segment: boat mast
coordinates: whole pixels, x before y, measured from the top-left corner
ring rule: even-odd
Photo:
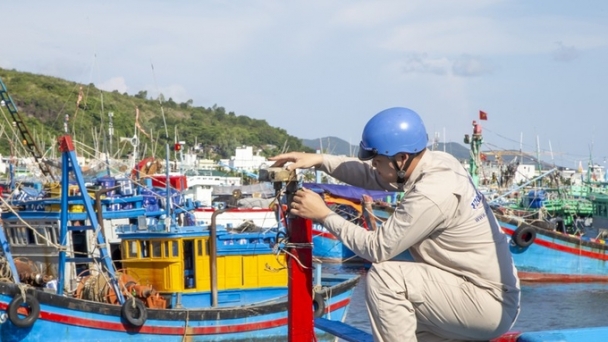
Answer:
[[[101,231],[101,223],[98,219],[93,206],[92,200],[88,193],[82,172],[78,163],[73,142],[70,135],[66,135],[58,139],[59,144],[59,148],[62,153],[62,164],[60,226],[59,240],[61,248],[59,249],[58,264],[58,278],[57,295],[63,295],[66,279],[65,270],[67,262],[80,263],[86,263],[95,262],[108,273],[110,285],[114,291],[120,304],[124,303],[125,299],[123,295],[116,276],[116,271],[111,259],[104,235]],[[72,232],[77,230],[91,230],[96,238],[97,248],[99,248],[99,257],[88,256],[68,256],[68,237]],[[69,211],[70,202],[77,199],[82,201],[88,218],[89,225],[82,225],[74,226]],[[77,184],[79,192],[77,196],[69,196],[69,188],[71,175]]]
[[[52,171],[47,163],[36,142],[33,138],[26,124],[9,94],[4,82],[0,79],[0,105],[5,105],[10,113],[13,120],[13,125],[19,130],[21,137],[21,141],[24,146],[29,152],[34,159],[44,176],[51,178],[52,181],[56,181]]]
[[[469,173],[475,186],[479,186],[479,166],[481,162],[480,155],[480,148],[483,141],[481,126],[478,122],[474,120],[472,124],[473,124],[473,133],[470,139],[468,134],[465,134],[464,142],[471,145],[470,146]]]

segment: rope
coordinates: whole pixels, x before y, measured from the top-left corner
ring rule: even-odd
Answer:
[[[187,309],[186,312],[186,317],[185,322],[184,333],[182,338],[182,342],[185,342],[187,338],[187,334],[189,321],[189,314],[190,310]]]
[[[23,303],[26,303],[26,290],[28,286],[29,285],[27,285],[23,283],[18,283],[17,285],[20,291],[23,301]]]
[[[8,261],[5,257],[0,257],[0,281],[14,283],[13,275],[12,274]]]

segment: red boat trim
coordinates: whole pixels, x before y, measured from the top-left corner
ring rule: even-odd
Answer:
[[[586,250],[561,245],[549,242],[538,238],[538,234],[537,237],[534,241],[534,245],[535,244],[556,250],[572,254],[574,255],[583,256],[595,259],[604,260],[604,261],[608,260],[608,255],[595,252],[591,252]],[[515,231],[511,229],[506,227],[501,227],[507,234],[512,236]]]
[[[226,214],[235,213],[263,213],[274,214],[274,210],[266,208],[235,208],[229,210],[225,212]],[[198,212],[208,212],[213,213],[217,209],[211,208],[196,208],[195,211]]]
[[[327,313],[331,313],[329,312],[333,311],[337,310],[346,306],[350,303],[350,298],[347,298],[335,303],[331,304],[326,307],[324,312]]]
[[[555,282],[560,283],[580,283],[603,282],[608,282],[608,275],[583,275],[561,274],[540,273],[536,272],[532,272],[518,271],[518,275],[520,280],[524,282],[540,282],[551,283]]]
[[[267,329],[287,325],[287,317],[280,318],[272,320],[240,324],[216,326],[198,327],[188,328],[186,332],[184,327],[143,326],[139,328],[134,328],[126,327],[123,323],[115,322],[110,322],[88,319],[45,311],[41,311],[39,318],[45,320],[53,322],[90,328],[120,332],[133,332],[157,335],[186,335],[208,335],[217,334],[236,333]],[[326,313],[337,310],[346,306],[350,303],[350,297],[329,305],[326,309]],[[0,310],[7,310],[8,304],[4,303],[0,303]]]
[[[511,331],[513,332],[508,332],[501,336],[495,339],[490,340],[490,342],[516,342],[519,337],[522,333],[518,331]]]

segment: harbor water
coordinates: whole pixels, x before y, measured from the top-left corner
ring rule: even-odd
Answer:
[[[608,302],[608,283],[579,283],[561,284],[557,283],[545,284],[523,283],[522,288],[521,311],[512,331],[526,332],[547,330],[608,326],[608,322],[605,313]],[[365,304],[365,277],[363,276],[355,289],[345,322],[364,331],[371,332],[368,315]],[[323,268],[348,273],[358,273],[365,275],[365,268],[361,266],[341,266],[325,264]]]

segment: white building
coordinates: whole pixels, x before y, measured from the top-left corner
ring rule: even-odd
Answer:
[[[535,165],[531,164],[520,164],[518,166],[514,176],[514,184],[518,184],[526,182],[538,176]]]
[[[257,150],[254,155],[253,146],[243,146],[239,148],[237,147],[235,151],[235,155],[228,161],[228,165],[230,168],[240,170],[255,171],[259,169],[261,165],[269,163],[266,158],[260,155],[261,150]]]

